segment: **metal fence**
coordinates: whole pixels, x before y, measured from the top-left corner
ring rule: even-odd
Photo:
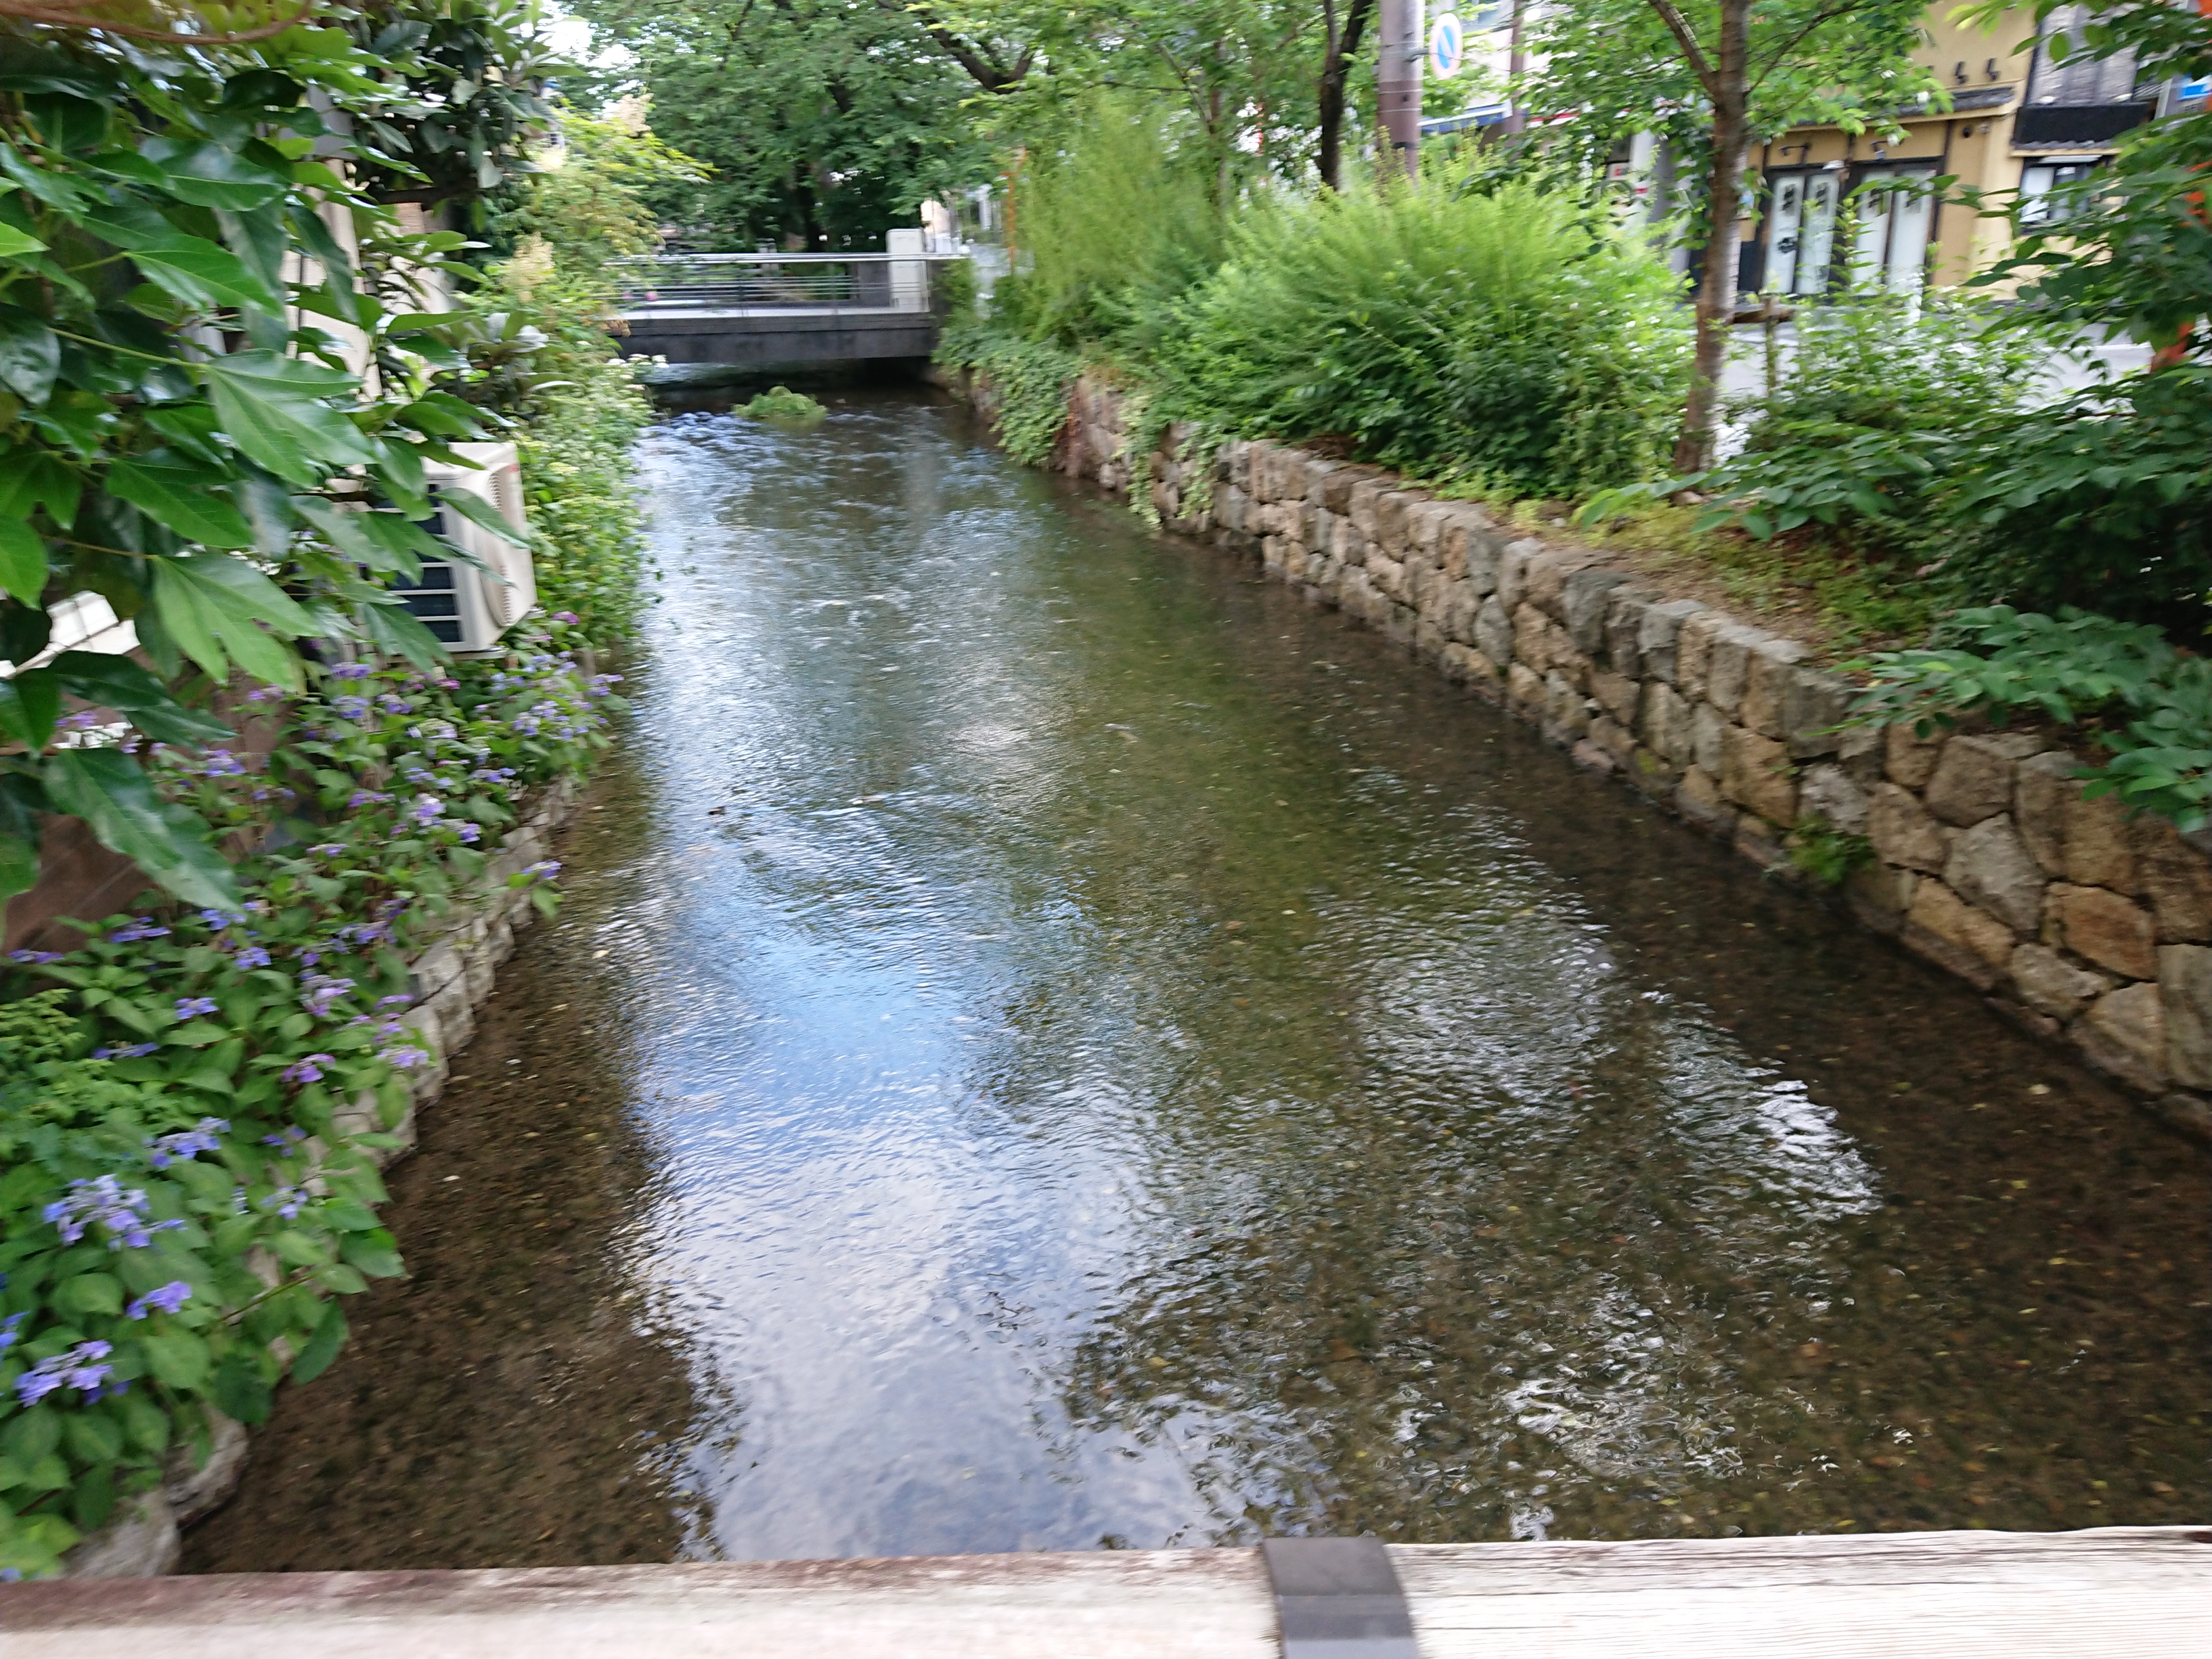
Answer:
[[[754,253],[750,254],[683,254],[639,258],[620,262],[620,305],[625,311],[697,311],[765,315],[826,312],[931,313],[939,288],[933,270],[957,255]]]

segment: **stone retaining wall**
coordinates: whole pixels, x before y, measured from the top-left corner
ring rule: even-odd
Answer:
[[[1808,650],[1691,599],[1667,599],[1597,553],[1511,526],[1479,504],[1438,500],[1385,471],[1263,442],[1231,442],[1209,459],[1176,459],[1184,433],[1170,430],[1150,468],[1151,498],[1164,526],[1261,559],[1268,574],[1394,638],[1471,691],[1530,721],[1586,766],[1615,775],[1763,866],[1787,869],[1785,836],[1822,828],[1869,838],[1875,856],[1848,880],[1843,896],[1863,923],[1976,986],[2003,1012],[2141,1094],[2176,1126],[2212,1139],[2212,860],[2160,818],[2130,819],[2111,798],[2087,801],[2071,775],[2081,763],[2052,732],[1968,731],[1921,742],[1907,726],[1834,733],[1855,688],[1809,662]],[[1073,387],[1061,468],[1123,492],[1131,477],[1118,392],[1086,379]]]
[[[516,931],[536,919],[527,890],[507,887],[508,878],[549,857],[551,836],[573,811],[579,786],[565,779],[542,790],[530,801],[481,876],[457,898],[438,937],[416,954],[410,965],[415,1003],[407,1018],[437,1057],[437,1064],[410,1074],[410,1109],[395,1134],[402,1146],[379,1158],[387,1164],[415,1145],[418,1113],[441,1097],[455,1055],[474,1035],[474,1009],[492,992],[498,967],[514,952]],[[181,1549],[180,1528],[219,1506],[237,1488],[249,1450],[249,1432],[243,1425],[223,1418],[209,1462],[200,1466],[183,1449],[173,1456],[161,1486],[119,1507],[117,1517],[77,1546],[65,1559],[64,1577],[142,1577],[173,1571]],[[362,1133],[379,1127],[372,1099],[340,1115],[341,1127]]]

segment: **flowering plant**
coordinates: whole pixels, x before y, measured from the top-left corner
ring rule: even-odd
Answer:
[[[161,748],[148,752],[149,770],[166,796],[263,848],[237,862],[241,906],[112,917],[77,951],[14,952],[16,973],[48,988],[0,1008],[0,1574],[46,1571],[122,1497],[154,1484],[172,1444],[205,1445],[210,1407],[249,1423],[265,1416],[276,1382],[312,1378],[335,1358],[347,1329],[335,1299],[401,1266],[372,1208],[385,1195],[372,1160],[408,1111],[410,1076],[434,1063],[429,1044],[409,1025],[410,958],[463,887],[478,878],[526,788],[578,770],[605,736],[613,676],[590,677],[575,664],[570,623],[560,618],[519,634],[510,653],[436,672],[350,663],[320,667],[266,755]],[[508,878],[550,913],[557,866],[548,860]]]

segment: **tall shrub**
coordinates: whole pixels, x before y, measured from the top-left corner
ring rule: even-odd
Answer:
[[[1486,193],[1455,191],[1439,184],[1416,192],[1364,191],[1259,204],[1234,233],[1228,262],[1176,306],[1158,355],[1164,411],[1232,432],[1295,440],[1338,433],[1372,459],[1417,471],[1466,473],[1491,486],[1529,493],[1576,493],[1645,476],[1656,466],[1686,375],[1689,337],[1666,269],[1580,200],[1527,184],[1508,183]]]

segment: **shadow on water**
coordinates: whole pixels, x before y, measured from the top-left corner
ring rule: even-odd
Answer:
[[[510,967],[494,1018],[396,1184],[395,1224],[418,1278],[374,1297],[339,1367],[285,1401],[240,1501],[194,1539],[197,1570],[923,1553],[1232,1541],[1277,1530],[1369,1528],[1401,1540],[2201,1521],[2212,1509],[2205,1408],[2209,1160],[1945,981],[1596,779],[1392,651],[1214,554],[1145,535],[1121,509],[1010,465],[946,405],[852,395],[806,434],[694,416],[659,428],[647,454],[665,576],[629,748],[571,842],[569,907]]]

